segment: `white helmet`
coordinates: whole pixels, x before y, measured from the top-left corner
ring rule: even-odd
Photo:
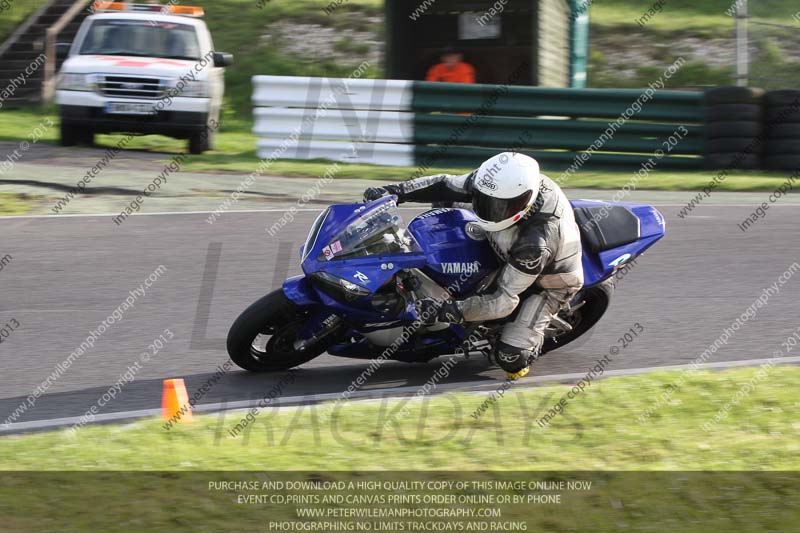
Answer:
[[[505,151],[485,161],[478,169],[473,179],[473,209],[480,220],[478,224],[487,231],[495,232],[507,229],[520,220],[536,201],[539,193],[541,178],[537,161],[527,155]]]

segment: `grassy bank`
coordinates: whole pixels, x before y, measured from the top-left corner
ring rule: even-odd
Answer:
[[[680,377],[675,371],[601,380],[568,402],[563,414],[554,416],[543,430],[537,422],[570,388],[563,385],[509,391],[476,420],[471,415],[488,397],[484,395],[457,394],[400,405],[396,401],[356,403],[332,410],[324,405],[262,412],[243,434],[233,438],[228,432],[241,420],[243,413],[195,417],[194,423],[166,430],[161,420],[148,420],[124,425],[85,427],[73,434],[63,431],[0,438],[0,470],[360,470],[364,469],[511,470],[797,470],[800,466],[800,428],[791,413],[797,410],[795,391],[800,385],[800,368],[789,366],[766,367],[767,379],[759,379],[755,368],[695,373],[641,424],[637,419]],[[747,383],[757,384],[708,432],[702,429]]]
[[[192,4],[202,6],[217,49],[236,54],[236,63],[226,72],[226,109],[229,116],[250,117],[251,77],[260,74],[344,77],[369,57],[368,77],[383,76],[382,47],[364,44],[362,35],[368,33],[378,44],[385,38],[383,0],[348,0],[329,13],[324,10],[331,0],[192,0]],[[703,2],[688,0],[669,0],[660,3],[661,12],[653,11],[642,27],[636,23],[656,2],[643,3],[633,0],[603,0],[590,3],[590,48],[589,84],[593,87],[644,87],[678,56],[673,46],[678,39],[687,38],[699,46],[716,39],[730,39],[732,48],[734,18],[727,14],[734,0],[710,0]],[[762,25],[752,28],[751,35],[759,40],[759,54],[751,67],[768,78],[778,71],[783,77],[800,75],[800,64],[775,45],[787,39],[785,34]],[[733,63],[715,66],[700,53],[668,81],[670,87],[681,87],[732,83]],[[793,24],[791,16],[799,11],[796,3],[789,0],[751,3],[750,14],[758,21],[770,24]],[[11,8],[0,13],[0,40],[45,1],[41,0],[11,0]],[[632,47],[647,48],[620,70],[619,65],[609,65],[607,54],[624,52],[616,44],[624,34],[629,40],[632,34],[643,36],[645,41],[627,44]],[[304,36],[315,43],[310,50],[295,46]],[[602,45],[602,41],[611,41],[615,45]]]
[[[699,2],[692,0],[667,0],[662,2],[660,11],[654,10],[652,16],[643,20],[648,29],[669,32],[693,32],[699,35],[713,36],[734,29],[735,19],[727,13],[736,0],[706,0]],[[638,27],[637,22],[656,2],[643,2],[635,0],[602,0],[591,3],[590,17],[593,30],[598,27],[613,28]],[[750,2],[750,15],[766,21],[782,24],[789,23],[788,17],[799,9],[795,0],[771,0],[767,2]]]
[[[0,43],[4,42],[7,37],[12,33],[17,26],[36,11],[48,1],[46,0],[9,0],[7,4],[8,8],[0,9]]]
[[[640,88],[657,79],[665,67],[681,56],[688,60],[677,73],[667,81],[667,86],[676,88],[735,84],[734,32],[735,18],[731,15],[735,0],[711,0],[700,2],[689,0],[669,0],[658,2],[637,2],[633,0],[603,0],[592,3],[590,14],[590,56],[588,82],[590,87],[617,88]],[[797,48],[796,34],[800,24],[792,18],[800,8],[797,3],[789,0],[773,0],[766,2],[750,2],[748,9],[751,21],[749,26],[751,85],[774,89],[795,87],[800,76],[800,62],[793,51]],[[625,47],[618,46],[624,34]]]
[[[235,64],[226,70],[226,99],[228,103],[228,116],[250,117],[251,113],[252,76],[266,74],[294,76],[312,76],[345,77],[366,58],[355,48],[348,59],[329,58],[322,53],[311,55],[296,52],[287,48],[280,35],[271,30],[278,24],[287,25],[316,25],[335,28],[341,33],[334,42],[327,43],[327,47],[346,47],[348,41],[342,30],[364,28],[366,15],[383,15],[383,3],[379,0],[348,0],[329,16],[323,9],[331,0],[271,0],[265,3],[254,0],[193,0],[190,4],[204,7],[206,14],[205,19],[214,38],[216,49],[235,54]],[[381,66],[375,63],[370,68],[366,77],[379,77]]]

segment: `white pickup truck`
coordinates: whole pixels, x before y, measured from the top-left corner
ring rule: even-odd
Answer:
[[[232,55],[215,51],[210,33],[202,18],[203,8],[185,6],[96,2],[93,8],[94,14],[85,19],[72,44],[58,44],[58,54],[66,57],[59,76],[56,99],[61,114],[61,145],[92,144],[95,133],[158,134],[189,140],[189,152],[196,154],[212,149],[224,92],[224,68],[232,63]]]

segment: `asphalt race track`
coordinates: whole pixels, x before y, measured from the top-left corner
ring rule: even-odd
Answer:
[[[14,319],[21,325],[0,345],[0,424],[149,275],[161,264],[167,268],[162,277],[64,373],[18,422],[80,416],[124,373],[166,328],[175,336],[101,412],[159,408],[163,378],[183,377],[191,395],[227,360],[223,342],[232,321],[248,304],[279,285],[287,275],[298,273],[297,252],[316,213],[303,212],[272,239],[264,230],[283,216],[283,210],[255,213],[227,213],[210,226],[204,214],[136,215],[117,227],[108,216],[0,218],[1,251],[14,257],[0,272],[0,326]],[[616,298],[608,314],[586,339],[549,354],[534,366],[536,376],[587,371],[638,321],[645,330],[612,361],[611,369],[651,367],[689,363],[697,358],[753,301],[800,257],[799,206],[775,206],[745,234],[735,226],[751,212],[751,206],[702,206],[694,216],[679,220],[676,205],[659,207],[667,220],[667,236],[640,259],[618,284]],[[747,321],[710,362],[768,358],[799,322],[800,273],[796,273],[752,320]],[[342,392],[368,363],[325,355],[303,366],[283,396],[298,396]],[[262,398],[282,375],[255,375],[233,367],[199,403],[229,402]],[[425,366],[386,362],[362,389],[375,390],[424,384],[437,367],[435,361]],[[447,383],[496,381],[502,373],[473,358],[454,367]]]

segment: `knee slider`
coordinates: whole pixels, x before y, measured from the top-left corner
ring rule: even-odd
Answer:
[[[499,341],[496,348],[496,363],[505,371],[511,373],[516,373],[529,366],[530,363],[534,356],[532,351],[512,346],[501,341]]]

